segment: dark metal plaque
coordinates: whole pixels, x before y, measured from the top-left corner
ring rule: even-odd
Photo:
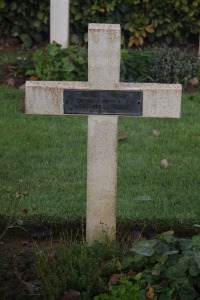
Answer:
[[[140,116],[142,115],[143,93],[142,91],[122,90],[69,90],[64,90],[64,114],[84,114],[88,115],[92,114],[113,115],[127,115]]]

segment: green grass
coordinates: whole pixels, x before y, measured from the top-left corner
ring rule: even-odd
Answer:
[[[8,88],[0,88],[0,189],[1,193],[0,208],[1,217],[8,216],[15,200],[15,193],[28,191],[28,195],[19,199],[19,215],[22,207],[28,208],[28,219],[35,224],[46,222],[54,223],[71,222],[85,217],[86,210],[87,122],[87,117],[63,116],[29,116],[19,111],[19,102],[23,92]],[[121,117],[119,121],[119,133],[126,133],[129,139],[124,142],[119,142],[118,153],[118,181],[117,214],[118,222],[149,222],[153,224],[163,224],[172,225],[176,224],[191,225],[200,222],[200,161],[200,94],[183,96],[181,119],[157,119],[127,118]],[[169,167],[165,169],[160,169],[160,162],[164,157],[169,161]],[[152,136],[151,131],[155,128],[161,132],[159,137]]]

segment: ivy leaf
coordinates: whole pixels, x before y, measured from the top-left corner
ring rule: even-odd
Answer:
[[[138,254],[138,255],[147,256],[152,256],[155,252],[155,246],[157,243],[157,241],[155,240],[143,240],[139,242],[132,248],[130,250]]]
[[[193,264],[189,269],[189,274],[193,277],[195,277],[199,275],[200,271],[200,270],[196,264]]]
[[[194,244],[193,243],[191,239],[187,239],[181,238],[183,239],[179,239],[179,242],[181,249],[183,252],[191,250]]]
[[[200,235],[196,235],[192,237],[192,241],[194,244],[194,245],[199,247],[200,249]]]
[[[197,264],[199,269],[200,269],[200,253],[199,252],[195,252],[197,253],[194,253],[194,259],[196,263]]]
[[[185,281],[182,285],[179,295],[180,295],[180,299],[183,300],[191,300],[196,299],[196,294],[194,288],[190,285],[188,281]]]

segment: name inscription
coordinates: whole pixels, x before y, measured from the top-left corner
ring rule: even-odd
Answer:
[[[64,90],[64,114],[93,114],[116,115],[131,115],[138,116],[142,115],[142,109],[143,95],[142,91],[136,91],[106,90]]]

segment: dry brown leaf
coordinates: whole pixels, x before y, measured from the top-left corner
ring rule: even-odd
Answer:
[[[51,250],[48,254],[48,260],[50,261],[54,261],[56,257],[56,252],[53,250]]]
[[[156,129],[153,129],[152,131],[152,135],[157,137],[160,136],[160,132]]]
[[[168,168],[169,164],[167,160],[168,159],[163,159],[160,164],[161,168],[165,169]]]
[[[31,81],[37,81],[39,79],[35,76],[30,76],[29,79]]]
[[[115,274],[111,275],[109,282],[109,285],[114,285],[118,284],[119,281],[122,276],[124,276],[122,273],[120,274]]]
[[[23,90],[25,89],[25,84],[23,84],[19,86],[18,89]]]
[[[74,300],[78,297],[80,296],[80,292],[72,289],[70,289],[70,290],[64,293],[64,297],[60,300]]]
[[[8,88],[9,87],[15,87],[16,85],[16,80],[15,82],[14,78],[9,78],[7,81]]]
[[[198,85],[199,82],[197,77],[194,78],[189,81],[192,86],[194,86]]]
[[[147,299],[152,300],[154,298],[155,294],[154,287],[152,285],[148,284],[146,294]]]

